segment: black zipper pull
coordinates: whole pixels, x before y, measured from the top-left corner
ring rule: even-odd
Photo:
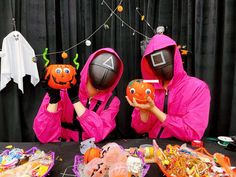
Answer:
[[[89,98],[87,99],[86,108],[89,109],[90,105],[91,98]]]

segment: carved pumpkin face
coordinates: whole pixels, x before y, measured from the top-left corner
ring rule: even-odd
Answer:
[[[147,103],[147,97],[150,96],[153,100],[154,98],[154,94],[155,90],[152,84],[144,82],[143,81],[142,79],[138,79],[130,81],[126,89],[126,94],[131,101],[133,101],[133,98],[135,98],[138,104],[143,104]]]
[[[48,86],[54,89],[67,89],[71,87],[71,84],[74,85],[76,84],[76,77],[75,79],[76,72],[75,68],[71,65],[65,64],[51,64],[53,65],[49,65],[46,70],[46,74],[44,79],[47,80],[48,80]]]

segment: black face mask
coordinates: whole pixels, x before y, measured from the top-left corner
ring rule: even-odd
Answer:
[[[104,90],[111,87],[115,82],[116,81],[119,74],[119,71],[121,67],[121,63],[118,58],[110,53],[102,53],[98,55],[97,55],[90,64],[89,67],[89,76],[92,84],[94,88],[101,90]]]
[[[173,68],[174,64],[173,55],[173,51],[171,47],[167,47],[169,48],[166,48],[156,51],[151,54],[147,56],[147,58],[149,65],[155,73],[158,79],[163,80],[171,80],[173,76]]]

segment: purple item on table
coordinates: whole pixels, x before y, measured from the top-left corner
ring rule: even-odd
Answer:
[[[52,161],[53,161],[50,165],[47,172],[43,177],[46,177],[47,176],[54,165],[55,161],[55,152],[48,152],[50,153],[46,153],[48,154],[52,157]],[[34,151],[41,150],[36,147],[33,147],[25,152],[28,154],[33,154],[36,152]]]
[[[46,153],[50,156],[51,156],[52,160],[52,162],[48,168],[48,171],[41,177],[46,177],[54,165],[55,159],[55,152],[48,152],[50,153]],[[32,155],[38,150],[43,151],[41,150],[36,147],[35,147],[30,148],[32,149],[26,150],[24,154]],[[5,155],[9,155],[10,152],[12,152],[12,150],[7,150],[9,149],[5,150],[0,154],[0,158],[1,157]],[[15,158],[15,155],[14,156]]]
[[[85,158],[81,155],[75,155],[74,159],[73,172],[75,173],[76,177],[81,177],[78,168],[79,165],[83,165],[84,161],[83,159]],[[142,177],[144,177],[147,173],[150,167],[150,165],[148,164],[144,164],[143,170],[142,173]]]
[[[74,172],[77,177],[81,177],[80,176],[78,169],[78,166],[83,163],[84,163],[83,160],[83,156],[81,155],[76,155],[74,158],[73,172]]]

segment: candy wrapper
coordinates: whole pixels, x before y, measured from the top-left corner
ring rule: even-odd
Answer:
[[[93,147],[87,150],[84,155],[76,155],[74,159],[74,166],[73,170],[77,177],[91,177],[89,176],[98,177],[126,177],[130,176],[139,177],[144,177],[146,174],[150,166],[144,162],[142,154],[130,154],[126,151],[121,146],[116,143],[109,143],[100,148],[96,147],[97,150]],[[99,155],[96,153],[99,152]]]
[[[229,158],[220,153],[216,153],[212,155],[210,153],[209,154],[205,148],[201,147],[195,150],[188,148],[185,144],[181,146],[176,145],[172,146],[173,145],[167,145],[165,150],[162,150],[157,144],[155,140],[153,140],[154,152],[154,157],[157,164],[164,174],[168,177],[201,177],[199,176],[208,177],[219,177],[217,176],[224,177],[228,176],[231,177],[236,177],[236,171],[231,166]]]
[[[22,150],[24,149],[14,148],[10,150],[6,150],[1,154],[0,155],[0,177],[14,177],[18,176],[37,177],[43,177],[47,176],[47,175],[53,166],[54,164],[54,152],[44,153],[46,152],[42,151],[35,147],[33,147],[26,151]]]

